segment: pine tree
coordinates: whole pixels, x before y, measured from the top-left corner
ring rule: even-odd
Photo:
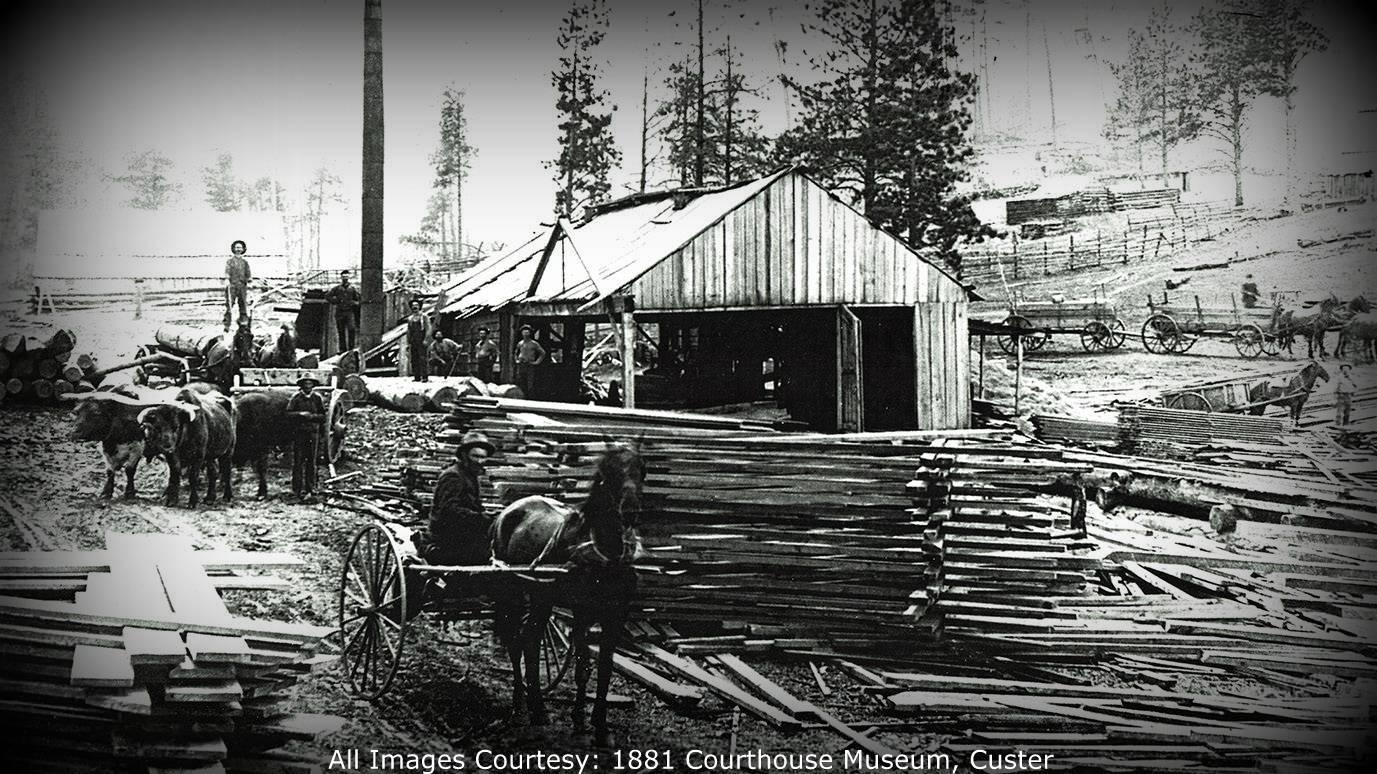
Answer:
[[[449,218],[444,228],[451,239],[441,245],[441,258],[464,260],[462,201],[463,184],[469,172],[471,160],[477,150],[469,144],[466,117],[464,111],[464,93],[451,87],[443,92],[440,120],[440,147],[432,157],[436,177],[433,185],[443,193],[441,217]]]
[[[1296,139],[1294,116],[1295,75],[1300,63],[1308,54],[1322,52],[1328,48],[1328,38],[1319,28],[1307,19],[1313,4],[1307,0],[1262,0],[1250,6],[1263,18],[1265,36],[1264,51],[1270,63],[1266,94],[1283,99],[1285,111],[1286,197],[1288,204],[1292,204],[1296,193],[1294,174]]]
[[[571,218],[585,208],[605,200],[611,188],[609,177],[612,170],[619,166],[621,157],[610,131],[611,118],[616,106],[608,104],[608,93],[597,85],[604,66],[595,58],[597,48],[605,36],[608,27],[606,0],[574,0],[558,31],[557,43],[562,53],[551,79],[556,90],[560,152],[557,158],[545,165],[555,171],[555,180],[558,186],[555,207],[557,215]]]
[[[805,161],[831,190],[850,198],[873,223],[895,232],[916,249],[934,249],[953,266],[957,264],[956,246],[964,240],[977,240],[994,233],[974,216],[968,198],[955,193],[956,184],[969,178],[967,166],[972,153],[968,137],[976,81],[972,75],[955,71],[952,65],[957,55],[950,29],[941,22],[945,4],[939,0],[822,0],[814,29],[831,41],[831,47],[811,64],[830,79],[813,84],[788,81],[802,108],[799,126],[780,139],[781,157]]]
[[[1199,118],[1193,108],[1191,89],[1193,80],[1185,67],[1186,48],[1182,45],[1183,31],[1171,22],[1169,5],[1153,10],[1145,31],[1130,30],[1128,58],[1123,62],[1109,65],[1120,86],[1120,96],[1109,112],[1110,126],[1126,129],[1134,138],[1142,171],[1142,146],[1151,145],[1158,153],[1163,186],[1168,184],[1170,150],[1199,132]]]
[[[342,183],[341,179],[327,168],[322,167],[317,169],[305,193],[307,211],[306,215],[313,247],[313,259],[310,265],[319,267],[321,262],[321,230],[323,219],[330,204],[344,202],[340,189]]]
[[[129,157],[126,174],[116,176],[109,176],[110,180],[124,186],[129,190],[131,197],[126,202],[129,206],[140,209],[153,210],[160,209],[176,200],[181,194],[181,185],[170,180],[169,175],[173,165],[171,160],[154,150],[147,150]]]
[[[217,158],[216,163],[202,168],[202,177],[205,187],[205,201],[217,212],[227,212],[241,210],[244,197],[243,187],[236,178],[233,169],[233,159],[230,153],[220,153]]]
[[[1260,95],[1267,94],[1271,84],[1272,63],[1266,55],[1268,21],[1243,0],[1224,0],[1215,7],[1205,7],[1193,18],[1201,40],[1200,51],[1192,58],[1196,76],[1195,107],[1201,114],[1200,133],[1222,142],[1222,152],[1229,158],[1235,185],[1235,206],[1243,207],[1243,159],[1245,130],[1248,113]]]

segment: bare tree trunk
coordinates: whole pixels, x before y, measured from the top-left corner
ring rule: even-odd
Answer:
[[[357,343],[362,350],[372,349],[380,341],[384,327],[383,290],[384,255],[384,108],[381,0],[365,0],[364,33],[362,160],[362,215],[360,288],[362,297],[361,320]]]
[[[648,70],[643,69],[643,84],[640,144],[640,160],[639,193],[645,193],[647,185],[647,147],[649,126],[648,117]]]
[[[697,70],[698,74],[696,98],[696,109],[694,139],[695,156],[694,167],[694,185],[700,188],[703,184],[705,168],[705,77],[704,54],[703,0],[698,0],[697,7],[698,42],[697,57]]]

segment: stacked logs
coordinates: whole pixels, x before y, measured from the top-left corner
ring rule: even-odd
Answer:
[[[54,331],[13,332],[0,336],[0,403],[15,401],[51,402],[65,394],[93,389],[90,385],[82,386],[84,375],[80,357],[73,363],[73,352],[76,342],[75,334],[69,330],[58,329]]]

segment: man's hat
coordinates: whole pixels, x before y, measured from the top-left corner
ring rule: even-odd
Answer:
[[[1340,370],[1352,370],[1352,365],[1348,363],[1344,363],[1339,366]]]
[[[311,376],[303,376],[297,380],[296,385],[302,386],[308,383],[313,387],[320,385],[320,381],[316,378]]]
[[[522,325],[519,330],[519,332],[521,332],[533,330],[531,325]]]
[[[474,430],[470,430],[462,437],[456,451],[456,455],[461,455],[470,448],[477,447],[485,449],[490,455],[496,453],[496,448],[481,431]]]

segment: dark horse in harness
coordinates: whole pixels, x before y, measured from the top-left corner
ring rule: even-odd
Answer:
[[[1317,362],[1312,360],[1285,384],[1262,383],[1252,386],[1249,390],[1249,403],[1254,405],[1247,412],[1252,415],[1262,415],[1268,406],[1273,404],[1285,406],[1289,409],[1289,415],[1293,423],[1298,422],[1303,408],[1318,378],[1328,383],[1330,377],[1327,371]]]
[[[538,675],[540,643],[556,603],[569,607],[574,617],[570,643],[575,655],[573,722],[576,732],[584,732],[589,630],[594,622],[601,628],[592,721],[596,744],[607,745],[606,700],[615,649],[636,590],[636,578],[632,563],[640,544],[635,530],[639,519],[645,468],[637,447],[609,443],[600,459],[586,502],[577,510],[550,498],[532,495],[515,501],[499,514],[492,528],[494,559],[511,566],[569,565],[568,575],[550,582],[527,581],[494,594],[496,634],[508,651],[512,667],[514,715],[519,715],[524,702],[531,724],[540,725],[547,721]]]
[[[1274,327],[1286,351],[1291,354],[1294,337],[1298,335],[1305,337],[1307,344],[1307,358],[1315,358],[1315,349],[1319,349],[1319,357],[1323,358],[1326,354],[1324,342],[1325,333],[1342,319],[1338,311],[1342,303],[1332,295],[1320,302],[1320,308],[1316,313],[1298,316],[1291,310],[1280,313],[1279,320]]]

